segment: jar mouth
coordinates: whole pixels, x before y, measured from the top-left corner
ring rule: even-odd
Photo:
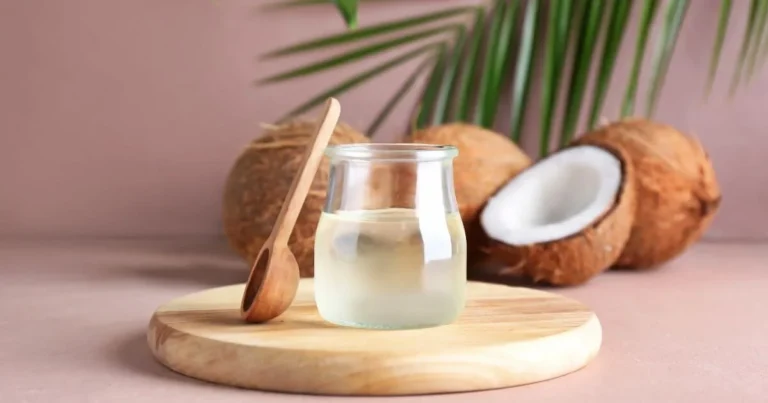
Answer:
[[[325,154],[333,159],[376,161],[406,161],[417,162],[443,160],[453,158],[458,155],[458,149],[450,145],[440,145],[413,143],[370,143],[366,144],[352,144],[330,145],[326,147]]]

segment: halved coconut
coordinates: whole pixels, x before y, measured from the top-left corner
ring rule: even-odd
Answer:
[[[621,150],[601,146],[583,145],[569,147],[556,152],[541,160],[511,180],[490,199],[480,215],[480,224],[487,237],[485,251],[492,260],[506,265],[497,275],[529,278],[534,281],[556,285],[573,285],[583,283],[610,267],[620,255],[630,233],[635,209],[635,198],[632,168]]]

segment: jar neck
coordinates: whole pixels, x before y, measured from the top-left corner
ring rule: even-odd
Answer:
[[[417,159],[391,158],[343,158],[338,156],[331,161],[328,192],[324,211],[330,213],[339,210],[351,211],[396,208],[414,209],[420,214],[442,214],[458,212],[454,190],[453,171],[453,157]]]
[[[455,147],[446,145],[415,144],[405,143],[379,143],[375,144],[352,144],[332,145],[327,147],[325,153],[332,161],[340,160],[379,163],[415,163],[451,160],[458,155],[458,151]]]

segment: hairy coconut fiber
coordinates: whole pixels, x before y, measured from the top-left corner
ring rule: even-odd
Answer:
[[[619,267],[641,269],[657,267],[682,253],[688,246],[697,241],[708,227],[719,207],[721,199],[721,193],[712,163],[700,142],[668,125],[642,119],[627,119],[606,125],[575,140],[577,144],[609,145],[623,149],[628,155],[635,170],[638,203],[631,235],[623,252],[615,265]]]
[[[624,246],[629,238],[636,205],[636,198],[633,169],[622,150],[607,146],[598,146],[616,156],[621,161],[622,181],[613,205],[589,226],[567,237],[556,240],[526,245],[510,245],[486,237],[482,249],[488,257],[485,262],[495,262],[503,265],[493,275],[503,278],[524,279],[539,283],[557,286],[572,286],[582,284],[611,267],[621,254]]]
[[[226,180],[223,201],[223,219],[224,231],[232,247],[252,264],[265,241],[269,236],[288,192],[299,169],[308,143],[314,133],[316,122],[297,120],[283,125],[267,127],[263,136],[251,142],[241,153],[232,167]],[[311,277],[314,273],[314,242],[315,232],[325,200],[328,182],[329,160],[324,156],[320,165],[289,241],[289,247],[296,257],[302,277]],[[340,121],[328,144],[367,143],[369,138]]]

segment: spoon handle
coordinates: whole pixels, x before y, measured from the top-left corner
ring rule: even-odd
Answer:
[[[287,245],[290,236],[296,223],[299,214],[304,203],[323,156],[324,151],[334,131],[340,115],[340,104],[335,98],[329,98],[326,102],[325,110],[317,126],[315,135],[309,143],[301,166],[284,201],[282,208],[273,228],[272,236],[273,244]]]

